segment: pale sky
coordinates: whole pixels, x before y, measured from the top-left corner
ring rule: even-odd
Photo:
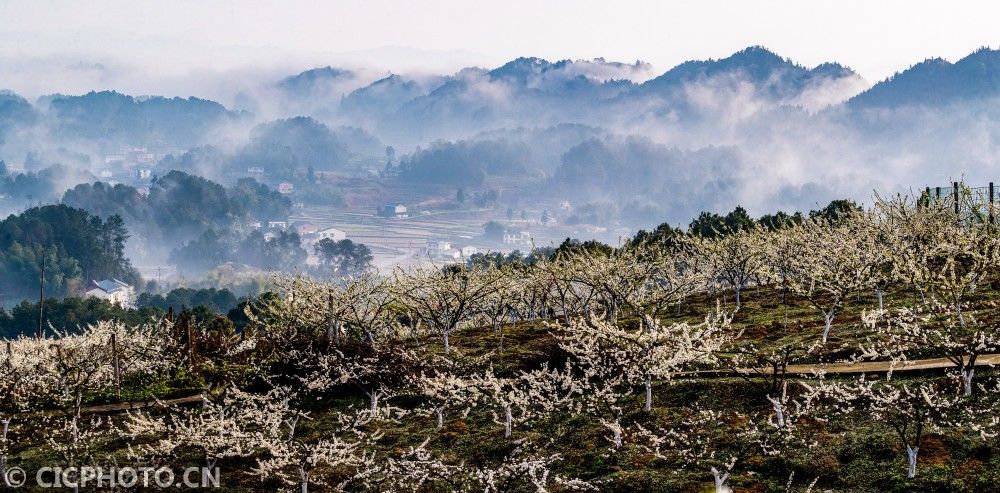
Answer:
[[[853,68],[872,83],[925,58],[939,56],[954,61],[980,46],[1000,46],[1000,5],[996,2],[948,1],[704,1],[514,0],[492,1],[428,0],[418,1],[357,0],[337,1],[160,1],[112,0],[104,1],[0,0],[0,62],[18,60],[22,65],[8,65],[7,71],[24,66],[25,60],[77,60],[89,63],[111,60],[144,68],[151,74],[180,74],[201,69],[230,70],[252,65],[297,66],[302,68],[323,64],[365,64],[384,70],[452,70],[471,63],[489,67],[518,56],[540,56],[550,59],[603,57],[610,60],[631,62],[638,59],[652,63],[658,74],[687,59],[723,57],[749,45],[763,45],[808,67],[824,61],[837,61]],[[4,87],[5,76],[0,69],[0,87]]]

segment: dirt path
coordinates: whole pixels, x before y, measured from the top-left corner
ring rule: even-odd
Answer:
[[[115,403],[100,405],[86,406],[81,409],[81,413],[98,413],[115,412],[140,409],[154,407],[165,407],[173,405],[201,402],[204,398],[204,394],[196,394],[196,395],[181,397],[172,399],[162,400],[139,401]]]
[[[871,362],[850,362],[815,365],[805,364],[788,366],[788,372],[796,374],[807,374],[812,373],[816,370],[822,370],[829,374],[842,374],[884,372],[890,370],[890,363],[883,361],[873,361]],[[955,367],[954,363],[945,358],[934,358],[908,361],[897,363],[893,370],[893,372],[922,370]],[[991,354],[978,357],[976,366],[990,366],[1000,364],[1000,354]]]
[[[135,401],[86,406],[81,408],[81,414],[91,414],[117,412],[150,408],[163,408],[168,406],[194,403],[201,402],[204,398],[204,394],[199,394],[163,400]],[[48,415],[67,411],[49,410],[40,410],[18,413],[22,416],[29,416]]]

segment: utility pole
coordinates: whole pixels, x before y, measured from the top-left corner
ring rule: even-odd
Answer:
[[[46,256],[43,248],[40,276],[39,305],[39,310],[38,323],[36,333],[36,338],[40,340],[43,336],[43,323],[44,305],[43,307],[44,299],[44,287],[45,265]]]

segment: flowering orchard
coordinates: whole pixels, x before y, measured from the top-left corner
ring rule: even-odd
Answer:
[[[6,341],[0,365],[0,468],[76,467],[121,464],[219,467],[224,488],[234,491],[742,491],[985,491],[997,488],[998,379],[989,364],[999,360],[1000,237],[990,223],[898,197],[832,221],[804,220],[775,230],[747,229],[714,238],[679,235],[613,249],[581,249],[523,263],[368,273],[331,283],[300,277],[276,278],[277,291],[248,304],[246,329],[184,317],[155,320],[137,328],[108,321],[70,334]]]

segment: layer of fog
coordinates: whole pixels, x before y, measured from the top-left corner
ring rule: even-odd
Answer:
[[[660,152],[667,148],[692,153],[707,149],[723,149],[716,162],[672,161],[656,172],[657,180],[642,194],[609,193],[597,187],[557,192],[575,204],[646,204],[651,212],[642,218],[627,220],[627,227],[647,227],[663,221],[684,225],[699,210],[727,211],[740,204],[756,215],[778,210],[808,210],[837,197],[869,202],[874,190],[884,194],[944,184],[963,178],[973,185],[983,185],[997,172],[999,103],[995,101],[945,107],[850,111],[839,104],[868,86],[861,78],[837,78],[810,85],[790,99],[776,100],[761,89],[761,84],[736,73],[687,83],[677,94],[626,98],[633,86],[614,86],[616,79],[644,80],[653,74],[647,65],[579,63],[564,72],[536,78],[524,87],[491,78],[484,69],[468,69],[452,74],[402,73],[401,80],[415,83],[414,96],[397,107],[363,106],[349,111],[341,104],[357,91],[388,76],[388,72],[348,66],[350,76],[322,82],[305,94],[288,94],[277,83],[303,67],[279,66],[183,75],[154,81],[130,67],[54,61],[37,64],[52,77],[74,81],[73,93],[109,87],[131,94],[193,94],[221,101],[229,108],[250,110],[252,118],[220,126],[204,136],[204,141],[232,154],[247,143],[252,127],[265,121],[298,115],[311,115],[335,129],[342,124],[362,128],[405,154],[433,142],[491,138],[517,138],[499,129],[543,129],[563,123],[577,123],[599,128],[610,146],[630,137],[644,138]],[[54,142],[43,124],[15,130],[0,149],[0,158],[18,164],[29,151],[43,157],[41,163],[62,162],[60,147],[95,157],[91,164],[76,163],[92,173],[101,167],[102,148],[90,141]],[[581,142],[569,141],[544,149],[543,175],[552,176],[563,163],[556,158]],[[608,84],[581,95],[559,93],[561,84],[577,75]],[[5,66],[26,79],[18,82],[5,75],[4,83],[15,88],[30,87],[31,70],[5,59]],[[70,173],[56,186],[69,188],[81,177]],[[454,98],[440,94],[449,88],[457,88]],[[199,171],[212,177],[211,167]]]

